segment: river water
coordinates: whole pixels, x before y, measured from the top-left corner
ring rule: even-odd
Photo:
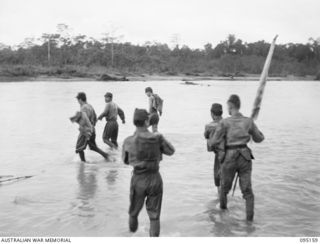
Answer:
[[[212,102],[221,102],[226,110],[225,101],[231,93],[238,93],[242,99],[242,114],[250,114],[258,82],[244,82],[202,81],[199,86],[184,85],[177,81],[155,82],[110,83],[95,82],[46,82],[0,83],[0,126],[1,130],[0,145],[0,175],[12,175],[17,176],[34,175],[32,178],[0,185],[0,236],[148,236],[149,223],[145,209],[141,213],[139,230],[134,234],[129,233],[127,225],[129,198],[129,185],[132,168],[120,162],[120,152],[112,152],[113,162],[107,162],[94,152],[86,151],[88,163],[81,163],[74,151],[78,130],[68,119],[79,107],[75,98],[76,92],[85,91],[90,102],[99,114],[104,108],[104,93],[110,91],[114,93],[114,100],[126,112],[127,124],[120,125],[119,144],[133,132],[132,115],[135,107],[146,108],[148,103],[143,89],[150,85],[164,100],[164,114],[161,119],[159,129],[175,146],[177,152],[171,157],[165,157],[160,166],[164,184],[164,195],[161,219],[161,236],[320,236],[320,230],[320,115],[318,107],[320,100],[320,82],[268,82],[260,116],[256,122],[267,138],[262,144],[250,144],[256,159],[253,164],[253,187],[256,199],[256,214],[254,224],[248,225],[245,220],[244,202],[238,187],[234,197],[229,196],[229,211],[220,212],[213,180],[213,155],[207,152],[203,136],[204,124],[210,121],[209,109]],[[104,122],[98,122],[97,127],[97,144],[107,150],[101,139]]]

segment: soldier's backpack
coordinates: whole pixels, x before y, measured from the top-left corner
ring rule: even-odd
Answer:
[[[164,102],[162,98],[158,95],[157,94],[153,94],[153,95],[155,99],[155,108],[160,114],[161,115],[163,111],[163,102]]]
[[[137,158],[139,161],[150,162],[157,162],[161,156],[159,137],[155,135],[149,137],[136,136],[135,142],[137,147]]]

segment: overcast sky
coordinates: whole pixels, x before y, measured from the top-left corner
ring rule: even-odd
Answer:
[[[0,0],[0,42],[11,45],[21,43],[25,37],[37,37],[44,33],[50,33],[55,32],[57,24],[64,23],[72,27],[74,34],[81,33],[97,38],[101,38],[101,33],[117,29],[116,35],[124,35],[123,41],[142,44],[147,41],[156,41],[171,44],[173,34],[178,34],[179,44],[185,44],[195,48],[201,47],[208,42],[215,44],[225,39],[228,34],[233,33],[239,38],[249,42],[263,39],[269,42],[275,34],[279,34],[278,42],[282,43],[291,42],[307,42],[309,37],[320,38],[320,0],[189,0]]]

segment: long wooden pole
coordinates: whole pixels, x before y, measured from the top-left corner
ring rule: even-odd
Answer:
[[[272,43],[271,44],[268,55],[265,62],[263,70],[261,74],[259,85],[255,99],[251,116],[254,120],[256,120],[259,114],[260,109],[265,87],[266,85],[268,74],[275,46],[275,44],[276,40],[278,36],[277,34],[274,38]]]

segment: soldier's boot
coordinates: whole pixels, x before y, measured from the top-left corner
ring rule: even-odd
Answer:
[[[139,218],[135,217],[130,216],[129,219],[129,228],[131,232],[136,232],[138,228],[138,219]]]
[[[227,194],[220,190],[220,208],[223,209],[227,209]]]
[[[253,221],[254,217],[254,197],[253,195],[249,197],[246,200],[246,215],[247,221]]]
[[[150,237],[159,237],[160,233],[160,220],[150,220],[150,228],[149,233]]]

